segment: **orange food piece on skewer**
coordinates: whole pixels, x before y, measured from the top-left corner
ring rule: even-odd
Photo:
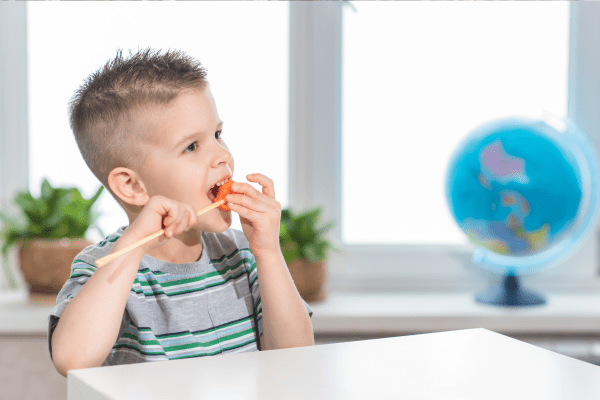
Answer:
[[[233,194],[237,193],[233,191],[231,187],[234,182],[235,181],[231,180],[226,183],[220,186],[218,192],[218,193],[214,201],[214,202],[218,202],[220,200],[224,200],[225,196],[229,194]],[[219,208],[226,211],[230,210],[226,203],[220,205]]]

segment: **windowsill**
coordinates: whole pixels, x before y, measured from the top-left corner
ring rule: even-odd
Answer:
[[[0,335],[14,335],[18,334],[31,335],[39,335],[47,333],[49,313],[56,304],[46,305],[37,305],[29,302],[26,290],[13,291],[0,292]]]
[[[545,293],[546,305],[514,308],[486,305],[475,302],[475,293],[355,293],[333,292],[329,294],[324,302],[309,303],[314,312],[311,318],[315,334],[346,334],[350,333],[362,335],[393,334],[409,334],[473,328],[483,328],[507,335],[536,335],[600,335],[600,293]]]
[[[490,306],[474,302],[474,293],[356,293],[330,292],[324,302],[309,303],[314,312],[311,319],[315,334],[357,334],[366,335],[395,334],[399,335],[473,328],[483,328],[507,335],[532,334],[551,335],[583,335],[600,336],[600,293],[546,293],[547,305],[517,308]],[[46,334],[49,314],[54,305],[35,305],[28,302],[26,292],[22,291],[0,293],[0,335],[22,334],[35,335]]]

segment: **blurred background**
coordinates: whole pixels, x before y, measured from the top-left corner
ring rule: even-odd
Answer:
[[[68,124],[68,101],[84,80],[122,49],[124,55],[144,47],[183,50],[204,64],[221,119],[225,122],[223,136],[236,160],[235,180],[244,180],[247,173],[260,172],[274,180],[277,199],[283,207],[299,212],[322,206],[322,222],[334,222],[325,237],[340,249],[327,257],[324,297],[311,303],[316,344],[480,327],[511,336],[600,366],[600,277],[597,228],[575,255],[552,269],[522,279],[524,283],[548,297],[544,306],[512,308],[477,304],[473,299],[495,276],[471,265],[472,245],[451,216],[444,193],[445,172],[454,149],[477,125],[510,115],[537,118],[546,113],[576,121],[598,153],[600,138],[600,7],[592,2],[332,2],[1,2],[0,11],[0,209],[17,212],[12,198],[22,189],[38,198],[44,178],[55,187],[78,187],[85,199],[91,198],[101,185],[82,159]],[[17,250],[12,250],[6,268],[13,273],[19,287],[13,288],[0,273],[0,383],[14,391],[8,398],[66,398],[66,380],[54,370],[47,349],[47,318],[52,305],[31,304],[27,297],[27,285],[20,271]],[[87,231],[86,239],[96,243],[129,222],[115,200],[104,190],[95,205],[98,228]],[[242,229],[237,216],[231,228]],[[47,389],[36,395],[32,386]],[[40,385],[27,385],[33,378]]]

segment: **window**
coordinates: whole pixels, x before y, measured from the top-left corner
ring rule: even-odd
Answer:
[[[457,7],[454,3],[410,2],[399,7],[385,7],[369,2],[353,2],[354,9],[343,8],[342,65],[342,241],[348,244],[466,244],[468,240],[451,217],[444,193],[446,167],[456,146],[475,126],[494,119],[511,116],[541,117],[544,111],[563,117],[567,111],[568,43],[569,35],[569,4],[565,2],[546,4],[541,15],[538,3],[521,4],[517,12],[511,7]],[[357,218],[361,211],[371,207],[371,188],[385,188],[385,198],[380,200],[379,213],[371,218]]]
[[[45,141],[42,129],[69,144],[58,147],[62,154],[78,154],[67,123],[66,103],[85,75],[114,56],[115,44],[109,36],[95,43],[95,35],[128,26],[119,33],[125,39],[117,45],[125,49],[147,45],[184,48],[206,64],[232,148],[236,155],[237,176],[260,169],[283,182],[276,187],[279,201],[295,210],[324,205],[323,222],[336,220],[336,227],[327,235],[342,248],[343,254],[332,254],[327,266],[329,290],[474,290],[474,285],[485,285],[479,270],[470,266],[470,248],[451,238],[460,231],[442,233],[435,243],[427,243],[422,237],[412,243],[401,236],[384,243],[372,231],[380,228],[361,228],[370,235],[352,236],[351,219],[367,221],[377,216],[374,206],[352,210],[343,192],[349,188],[343,168],[353,168],[345,162],[363,163],[342,156],[352,148],[352,124],[357,121],[352,102],[359,95],[348,81],[353,71],[348,64],[351,52],[349,28],[367,14],[368,2],[332,2],[273,2],[223,3],[170,3],[168,8],[160,9],[162,25],[139,27],[142,20],[153,20],[139,11],[147,7],[162,7],[165,3],[137,3],[134,15],[125,3],[112,14],[113,25],[92,28],[95,19],[79,23],[89,9],[96,15],[114,5],[109,3],[0,3],[0,34],[10,39],[0,42],[0,90],[0,194],[4,203],[26,180],[35,194],[42,176],[39,167],[23,162],[38,153],[23,153],[28,146],[26,88],[29,81],[30,142]],[[376,2],[376,7],[399,22],[408,11],[420,6],[433,11],[420,17],[439,15],[436,7],[451,9],[509,12],[516,16],[532,9],[530,31],[519,31],[518,24],[504,27],[506,41],[518,31],[524,43],[536,36],[542,43],[548,35],[564,35],[551,44],[553,48],[528,63],[553,53],[557,61],[539,74],[550,73],[557,81],[542,86],[546,92],[543,100],[556,99],[532,108],[497,108],[494,112],[535,114],[543,109],[573,118],[600,150],[600,121],[596,118],[600,104],[600,36],[596,35],[600,17],[600,4],[593,2],[537,2],[529,4],[514,2]],[[579,253],[562,266],[532,277],[533,289],[599,290],[597,239],[593,236]],[[81,160],[64,165],[56,156],[44,165],[53,184],[80,184],[89,197],[99,184]],[[402,36],[384,35],[387,24],[381,24],[379,36],[362,27],[361,37],[368,38],[380,65],[385,53],[429,39],[418,26]],[[479,118],[453,119],[448,98],[442,103],[418,101],[423,118],[442,114],[455,129],[445,146],[451,147],[456,138],[492,116],[482,112]],[[202,24],[194,24],[194,34],[182,35],[186,24],[180,22],[195,8],[217,10],[209,14],[221,25],[209,31],[230,45],[210,52],[203,41]],[[54,67],[45,60],[66,59],[73,65],[76,59],[88,65],[68,78],[71,83],[55,88],[56,73],[43,80],[33,69],[44,63],[45,72]],[[287,92],[268,92],[274,102],[256,100],[257,90],[240,90],[254,83],[244,73],[256,63],[266,73],[256,80],[264,90],[289,89],[289,107]],[[114,206],[112,215],[100,224],[107,233],[126,220],[107,195],[99,204],[104,211]],[[35,24],[53,39],[35,50],[25,34]],[[397,110],[393,107],[376,111],[381,115],[368,116],[370,136],[387,134],[377,121]],[[270,131],[283,136],[263,148],[241,141],[234,145],[232,136],[263,139]],[[172,40],[161,29],[170,9],[182,9],[172,27],[179,34]],[[33,94],[42,81],[55,96],[42,106]],[[368,80],[375,81],[386,72],[381,65],[361,71]],[[557,18],[553,31],[539,34],[540,23],[550,18]],[[40,6],[37,23],[30,19],[26,25],[26,10]],[[242,161],[239,149],[253,147],[252,161]],[[564,76],[565,28],[568,32],[568,73]],[[77,20],[60,19],[74,9],[85,11]],[[287,123],[271,120],[289,113],[289,146],[286,140]],[[259,104],[260,110],[243,114],[243,106]],[[434,77],[425,84],[433,85],[436,71],[432,65],[423,65]],[[269,163],[242,170],[242,164],[260,163],[259,159]],[[234,58],[224,66],[218,61],[229,54]],[[226,39],[232,29],[245,34]],[[270,125],[266,125],[263,109],[269,109]],[[153,43],[145,43],[158,32],[161,37]],[[427,57],[426,51],[413,52],[414,56]],[[29,80],[22,65],[30,64]],[[360,177],[351,182],[363,188]],[[33,117],[37,114],[42,115],[43,125]],[[59,32],[68,23],[68,35]],[[194,22],[205,15],[196,11]],[[396,129],[411,129],[395,122]],[[444,210],[445,203],[437,203],[438,210]],[[359,201],[368,197],[358,192]],[[242,14],[245,18],[230,23]],[[396,63],[404,69],[411,65]],[[264,18],[267,23],[254,23]]]
[[[215,2],[153,3],[95,3],[62,4],[40,2],[27,4],[27,31],[28,37],[30,177],[29,188],[34,196],[39,196],[42,179],[46,176],[52,185],[78,186],[85,198],[91,197],[101,184],[88,168],[80,154],[69,126],[67,109],[70,98],[85,78],[115,56],[117,48],[122,48],[125,55],[147,46],[159,49],[180,49],[199,60],[208,69],[208,77],[220,117],[224,122],[223,136],[235,159],[234,180],[246,182],[246,174],[260,172],[274,180],[277,198],[283,206],[287,206],[288,88],[289,5],[282,3],[240,3],[236,4]],[[95,211],[103,214],[97,223],[105,234],[113,233],[118,227],[129,223],[126,214],[106,190],[95,205]],[[90,228],[89,240],[99,240],[99,234]],[[232,228],[241,229],[238,217],[233,217]]]
[[[291,145],[290,176],[302,175],[301,181],[290,186],[290,206],[300,208],[322,205],[326,208],[325,219],[338,221],[330,236],[343,250],[343,254],[333,254],[330,260],[328,284],[331,290],[472,290],[494,276],[471,264],[472,245],[468,245],[450,219],[442,193],[446,154],[436,148],[437,164],[428,165],[432,191],[426,206],[437,211],[442,231],[429,236],[429,230],[396,232],[401,214],[384,208],[397,207],[398,202],[385,198],[369,204],[371,179],[395,183],[403,180],[418,188],[423,177],[414,177],[393,165],[372,167],[378,151],[389,158],[398,156],[393,150],[399,142],[386,146],[380,143],[390,133],[421,128],[420,135],[435,135],[437,117],[446,124],[446,136],[437,146],[451,148],[472,129],[487,120],[508,114],[538,117],[544,111],[574,119],[596,145],[600,142],[600,126],[594,117],[600,104],[597,100],[600,38],[595,34],[600,16],[600,7],[574,3],[540,3],[532,4],[501,2],[478,3],[434,2],[344,2],[307,6],[292,3],[291,14]],[[564,264],[531,278],[539,288],[575,289],[599,287],[596,237],[592,234],[584,247]],[[476,59],[471,65],[477,86],[460,70],[457,56],[469,57],[469,46],[476,47],[480,57],[491,56],[489,50],[478,41],[483,38],[500,52],[528,65],[513,65],[497,58],[487,71],[476,71],[483,66]],[[509,103],[488,95],[493,90],[507,96],[506,87],[496,86],[498,77],[489,77],[504,65],[503,75],[524,75],[529,78],[525,90],[511,77],[508,88],[519,91],[519,98]],[[479,104],[467,99],[455,100],[445,92],[467,91],[472,96],[486,96]],[[409,91],[416,81],[424,87],[408,95],[393,93],[395,104],[383,102],[395,90]],[[554,63],[532,75],[540,60]],[[454,101],[465,101],[470,112],[455,108]],[[410,144],[422,158],[424,148]],[[420,140],[403,131],[406,136],[398,140]],[[502,31],[504,35],[492,35],[493,29]],[[438,98],[428,99],[427,93],[435,93]],[[499,25],[491,20],[503,21],[507,26]],[[395,58],[400,53],[409,60]],[[378,177],[375,171],[385,172]]]

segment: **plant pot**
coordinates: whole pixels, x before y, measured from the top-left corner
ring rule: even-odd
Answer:
[[[295,260],[288,264],[288,268],[298,291],[302,298],[307,302],[315,302],[324,300],[326,296],[324,285],[326,277],[326,262],[320,262],[316,263],[303,260]]]
[[[38,238],[20,241],[20,268],[29,291],[29,300],[34,303],[41,304],[54,304],[57,296],[63,286],[70,276],[72,263],[78,254],[93,243],[83,238],[65,238],[53,239]]]

